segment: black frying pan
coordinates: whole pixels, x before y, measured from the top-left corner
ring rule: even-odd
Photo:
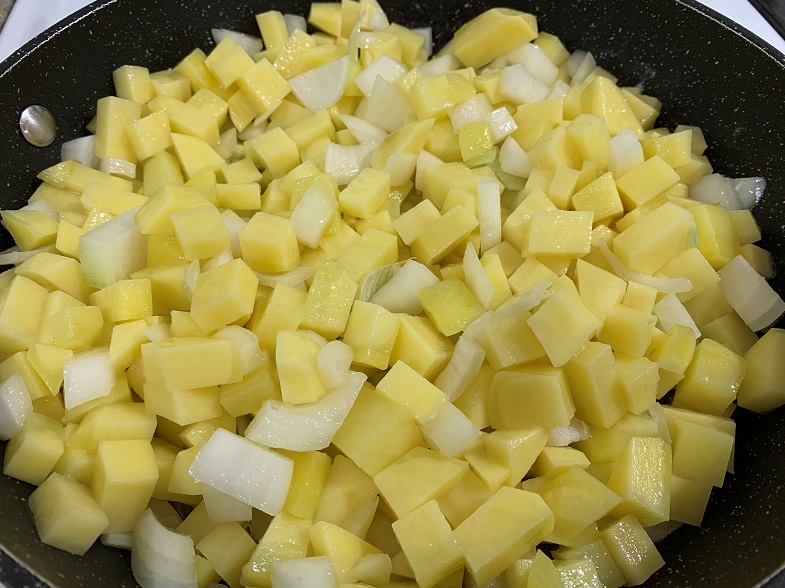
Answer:
[[[733,176],[766,176],[770,189],[755,213],[764,231],[764,246],[774,252],[779,273],[774,285],[782,293],[785,289],[785,246],[785,59],[776,50],[722,17],[691,0],[504,0],[496,2],[457,0],[424,0],[408,2],[384,2],[391,19],[409,26],[433,25],[436,45],[443,44],[460,24],[493,5],[507,5],[537,14],[542,29],[559,35],[570,49],[581,48],[593,52],[599,64],[620,77],[624,85],[642,84],[646,92],[661,99],[665,105],[660,121],[662,125],[691,124],[702,126],[711,147],[708,154],[717,171]],[[152,71],[172,66],[195,46],[210,49],[210,27],[225,27],[254,33],[253,14],[274,8],[306,15],[309,3],[304,0],[240,0],[220,2],[205,0],[100,0],[36,38],[0,66],[0,207],[20,207],[37,184],[35,173],[59,160],[59,143],[81,135],[99,97],[112,93],[111,71],[125,63],[148,66]],[[739,409],[735,476],[730,476],[725,488],[714,493],[701,529],[682,527],[659,545],[667,564],[646,586],[710,586],[714,587],[785,586],[785,575],[774,577],[785,564],[785,452],[780,442],[785,432],[785,409],[763,418]],[[0,475],[0,581],[12,586],[135,586],[127,554],[97,545],[83,558],[73,557],[37,541],[26,499],[33,487]],[[57,142],[49,148],[36,149],[24,142],[16,126],[20,110],[31,104],[41,104],[52,110],[60,130]]]

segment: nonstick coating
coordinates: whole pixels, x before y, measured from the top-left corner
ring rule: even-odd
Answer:
[[[665,103],[660,123],[672,129],[678,123],[702,126],[711,147],[707,154],[718,171],[734,177],[762,175],[769,179],[769,190],[755,213],[764,231],[764,246],[773,251],[779,273],[774,286],[783,293],[785,203],[785,67],[781,53],[691,0],[524,0],[495,2],[537,14],[541,29],[557,34],[569,48],[591,50],[600,65],[619,76],[621,85],[639,85]],[[210,50],[210,27],[226,27],[252,33],[256,27],[252,15],[270,9],[306,15],[309,4],[302,0],[239,0],[216,2],[201,0],[103,0],[38,37],[0,66],[0,206],[10,208],[21,206],[37,184],[35,173],[59,160],[59,143],[82,135],[99,97],[112,93],[111,70],[123,64],[145,65],[152,71],[172,66],[195,46]],[[702,528],[683,527],[658,545],[667,563],[645,586],[755,587],[769,578],[768,586],[785,586],[785,580],[770,579],[785,564],[785,453],[780,440],[785,429],[785,410],[762,418],[739,409],[735,476],[730,476],[723,489],[714,491]],[[35,586],[39,579],[57,587],[134,586],[127,553],[97,545],[82,559],[42,545],[36,537],[26,500],[33,487],[0,475],[0,546],[7,554],[0,556],[0,584]],[[443,43],[459,25],[494,4],[461,0],[384,3],[391,20],[410,26],[433,25],[436,45]],[[37,149],[25,144],[16,128],[19,111],[30,104],[42,104],[51,110],[59,124],[59,140],[49,148]]]

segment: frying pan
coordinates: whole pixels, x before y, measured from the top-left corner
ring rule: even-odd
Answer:
[[[408,26],[433,25],[436,46],[443,44],[460,25],[492,5],[505,5],[537,14],[541,29],[557,34],[570,49],[587,49],[625,85],[641,84],[645,92],[661,99],[665,105],[659,123],[671,128],[680,123],[702,126],[711,147],[707,153],[717,171],[733,177],[765,175],[770,187],[755,213],[764,233],[763,246],[774,252],[778,276],[772,284],[781,293],[785,292],[783,235],[785,231],[785,57],[770,46],[714,12],[691,0],[503,0],[492,2],[457,0],[388,1],[383,4],[392,20]],[[210,50],[210,27],[223,27],[255,33],[253,14],[272,9],[306,15],[310,3],[304,0],[236,0],[228,3],[203,0],[100,0],[43,33],[0,65],[0,207],[21,207],[37,184],[35,173],[59,160],[59,143],[82,135],[99,97],[112,93],[111,71],[122,64],[145,65],[152,71],[172,66],[196,46]],[[785,564],[785,455],[781,440],[785,431],[785,409],[764,417],[737,410],[736,472],[721,490],[715,490],[701,528],[684,526],[658,544],[667,564],[645,586],[711,586],[716,587],[785,586],[785,574],[778,574]],[[135,586],[127,553],[97,545],[82,559],[39,543],[26,502],[33,487],[0,475],[0,581],[10,586]],[[24,142],[16,126],[20,111],[31,104],[42,104],[52,111],[59,128],[58,140],[49,148],[37,149]]]

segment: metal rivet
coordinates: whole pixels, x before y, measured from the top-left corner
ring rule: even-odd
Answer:
[[[32,145],[38,147],[47,147],[53,143],[57,134],[57,128],[55,119],[49,110],[42,106],[38,105],[32,105],[23,110],[19,119],[19,127],[25,140]]]

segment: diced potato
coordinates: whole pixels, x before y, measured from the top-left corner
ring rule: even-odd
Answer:
[[[616,385],[616,362],[609,345],[590,341],[565,365],[565,372],[570,386],[571,396],[575,404],[577,418],[604,428],[612,426],[625,412],[626,404],[620,389]]]
[[[724,431],[713,428],[697,422],[693,422],[683,419],[675,419],[675,430],[672,435],[673,439],[673,472],[675,476],[720,487],[723,485],[726,470],[731,458],[731,452],[733,448],[733,436]]]
[[[509,486],[517,485],[523,477],[530,469],[545,446],[548,435],[547,430],[540,428],[521,430],[495,431],[485,437],[485,443],[488,456],[504,466],[509,472],[508,479],[502,483]]]
[[[449,337],[462,331],[473,321],[483,314],[484,309],[472,292],[463,282],[455,279],[448,279],[422,289],[418,295],[427,316],[441,333]]]
[[[363,472],[352,460],[337,454],[331,466],[327,461],[324,473],[321,495],[314,507],[314,521],[324,521],[341,527],[363,539],[368,531],[378,504],[378,490],[369,475]],[[313,482],[307,481],[309,487]]]
[[[398,260],[398,242],[395,236],[381,230],[370,228],[357,239],[354,239],[337,259],[337,264],[341,266],[352,280],[359,283],[368,272],[374,268],[394,263]]]
[[[231,588],[241,587],[241,577],[242,569],[255,550],[256,544],[240,524],[234,522],[218,524],[209,534],[196,544],[196,548],[210,563]]]
[[[379,553],[378,549],[342,528],[323,521],[314,524],[309,531],[312,549],[315,556],[328,556],[337,581],[343,581],[362,556]]]
[[[273,518],[250,558],[243,567],[241,575],[241,581],[243,585],[264,588],[272,588],[271,572],[274,562],[289,559],[303,558],[307,555],[310,539],[308,534],[313,522],[309,519],[302,519],[291,515],[284,511]]]
[[[283,400],[288,403],[295,404],[303,404],[317,401],[327,392],[319,376],[317,364],[317,356],[321,346],[309,335],[300,331],[279,331],[277,339],[276,352],[276,366]]]
[[[60,423],[33,412],[34,417],[29,415],[22,427],[11,439],[5,449],[3,468],[3,474],[36,485],[41,485],[53,469],[64,452],[63,437],[63,429]]]
[[[243,260],[237,259],[228,263],[200,273],[198,277],[190,311],[194,320],[206,333],[234,323],[244,323],[252,314],[258,282],[258,278]]]
[[[398,361],[377,384],[377,390],[395,402],[406,408],[420,425],[427,426],[436,418],[443,406],[448,400],[447,396],[439,389],[424,378],[404,362]]]
[[[358,287],[343,267],[334,262],[324,262],[319,267],[314,277],[306,299],[301,326],[302,328],[315,331],[329,340],[337,338],[346,328],[355,295]]]
[[[735,399],[746,369],[746,361],[720,344],[710,339],[704,339],[698,345],[690,363],[685,372],[685,378],[678,383],[674,400],[674,406],[691,409],[710,414],[721,415]]]
[[[575,412],[575,408],[570,395],[566,377],[561,369],[549,367],[529,366],[515,369],[501,370],[494,376],[488,396],[488,409],[491,425],[496,429],[531,429],[541,427],[548,428],[568,425]]]
[[[737,405],[758,412],[767,412],[781,405],[785,400],[783,393],[782,381],[778,376],[785,367],[778,359],[781,350],[785,344],[785,330],[774,328],[768,331],[745,353],[744,358],[746,362],[746,373],[738,391]]]
[[[601,534],[602,540],[625,579],[628,585],[640,585],[665,563],[650,538],[636,518],[632,515],[626,515],[608,526]]]
[[[552,364],[557,367],[565,365],[574,354],[598,331],[600,324],[598,320],[584,304],[578,296],[554,290],[549,297],[532,315],[527,321],[545,350]]]
[[[464,207],[459,205],[452,209],[429,226],[411,243],[412,251],[418,260],[425,265],[436,263],[443,259],[453,248],[470,234],[478,225],[478,221],[472,213]]]

